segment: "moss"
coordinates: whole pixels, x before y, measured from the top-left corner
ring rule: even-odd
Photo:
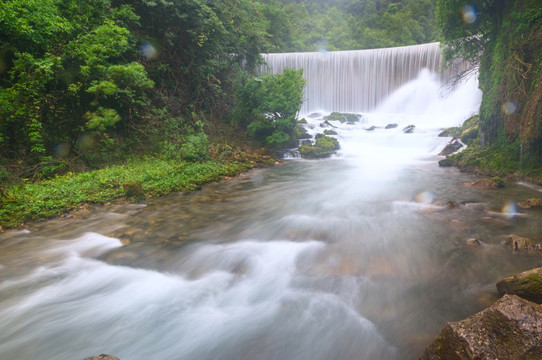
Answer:
[[[351,124],[357,122],[359,122],[361,118],[361,115],[357,114],[348,113],[332,112],[331,114],[324,117],[324,120],[329,121],[339,121],[342,123],[346,123],[344,122]]]
[[[332,155],[336,150],[340,149],[340,146],[338,140],[332,137],[324,135],[318,136],[314,145],[304,145],[299,148],[300,153],[303,158],[309,158],[311,159],[328,157]]]

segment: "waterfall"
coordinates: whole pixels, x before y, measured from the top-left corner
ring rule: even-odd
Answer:
[[[390,48],[363,50],[324,52],[261,54],[267,64],[262,70],[272,74],[281,73],[285,68],[304,69],[304,77],[307,81],[304,97],[304,101],[300,113],[304,115],[319,111],[332,111],[361,113],[373,110],[388,96],[402,85],[416,78],[422,69],[427,69],[433,73],[438,73],[441,67],[442,59],[438,42],[418,45]],[[444,78],[449,77],[447,73],[440,76]]]

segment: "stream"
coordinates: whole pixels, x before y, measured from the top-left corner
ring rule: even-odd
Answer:
[[[29,359],[79,359],[104,352],[124,360],[163,359],[204,360],[282,359],[340,360],[353,359],[382,360],[417,359],[448,321],[457,321],[478,312],[497,299],[496,282],[507,276],[542,264],[541,258],[513,253],[502,244],[510,233],[540,241],[542,211],[516,209],[517,202],[542,195],[539,188],[516,183],[499,190],[480,190],[461,184],[477,178],[454,169],[438,167],[439,153],[450,139],[438,137],[439,130],[466,115],[443,110],[441,102],[438,110],[364,114],[359,124],[333,123],[342,147],[337,156],[319,160],[288,159],[271,169],[255,169],[243,175],[207,185],[191,194],[176,194],[135,204],[112,204],[88,208],[61,219],[34,224],[25,229],[0,233],[0,358],[4,360]],[[307,128],[312,135],[322,131],[323,114],[309,114]],[[390,110],[406,99],[400,95],[386,104]],[[417,126],[409,135],[401,130],[409,123]],[[421,77],[419,88],[427,89],[429,79]],[[383,128],[388,123],[398,123],[395,129]],[[461,204],[449,209],[448,200]],[[377,124],[373,132],[364,129]],[[435,111],[441,114],[435,124]]]

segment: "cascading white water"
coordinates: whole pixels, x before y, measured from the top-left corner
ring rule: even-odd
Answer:
[[[300,112],[302,115],[320,111],[330,111],[361,113],[372,111],[387,97],[402,85],[416,78],[423,69],[427,69],[433,73],[438,73],[441,68],[442,59],[438,42],[419,45],[379,49],[348,51],[296,53],[262,54],[267,64],[261,70],[272,74],[281,73],[285,68],[304,69],[304,76],[307,81],[304,102]],[[444,72],[441,78],[446,79],[450,76],[450,72]]]

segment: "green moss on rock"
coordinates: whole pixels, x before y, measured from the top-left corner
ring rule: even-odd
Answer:
[[[319,134],[316,139],[316,143],[313,145],[304,145],[299,148],[300,153],[303,158],[307,158],[312,159],[328,157],[335,153],[336,150],[340,149],[340,146],[338,140],[332,137],[325,135]]]

